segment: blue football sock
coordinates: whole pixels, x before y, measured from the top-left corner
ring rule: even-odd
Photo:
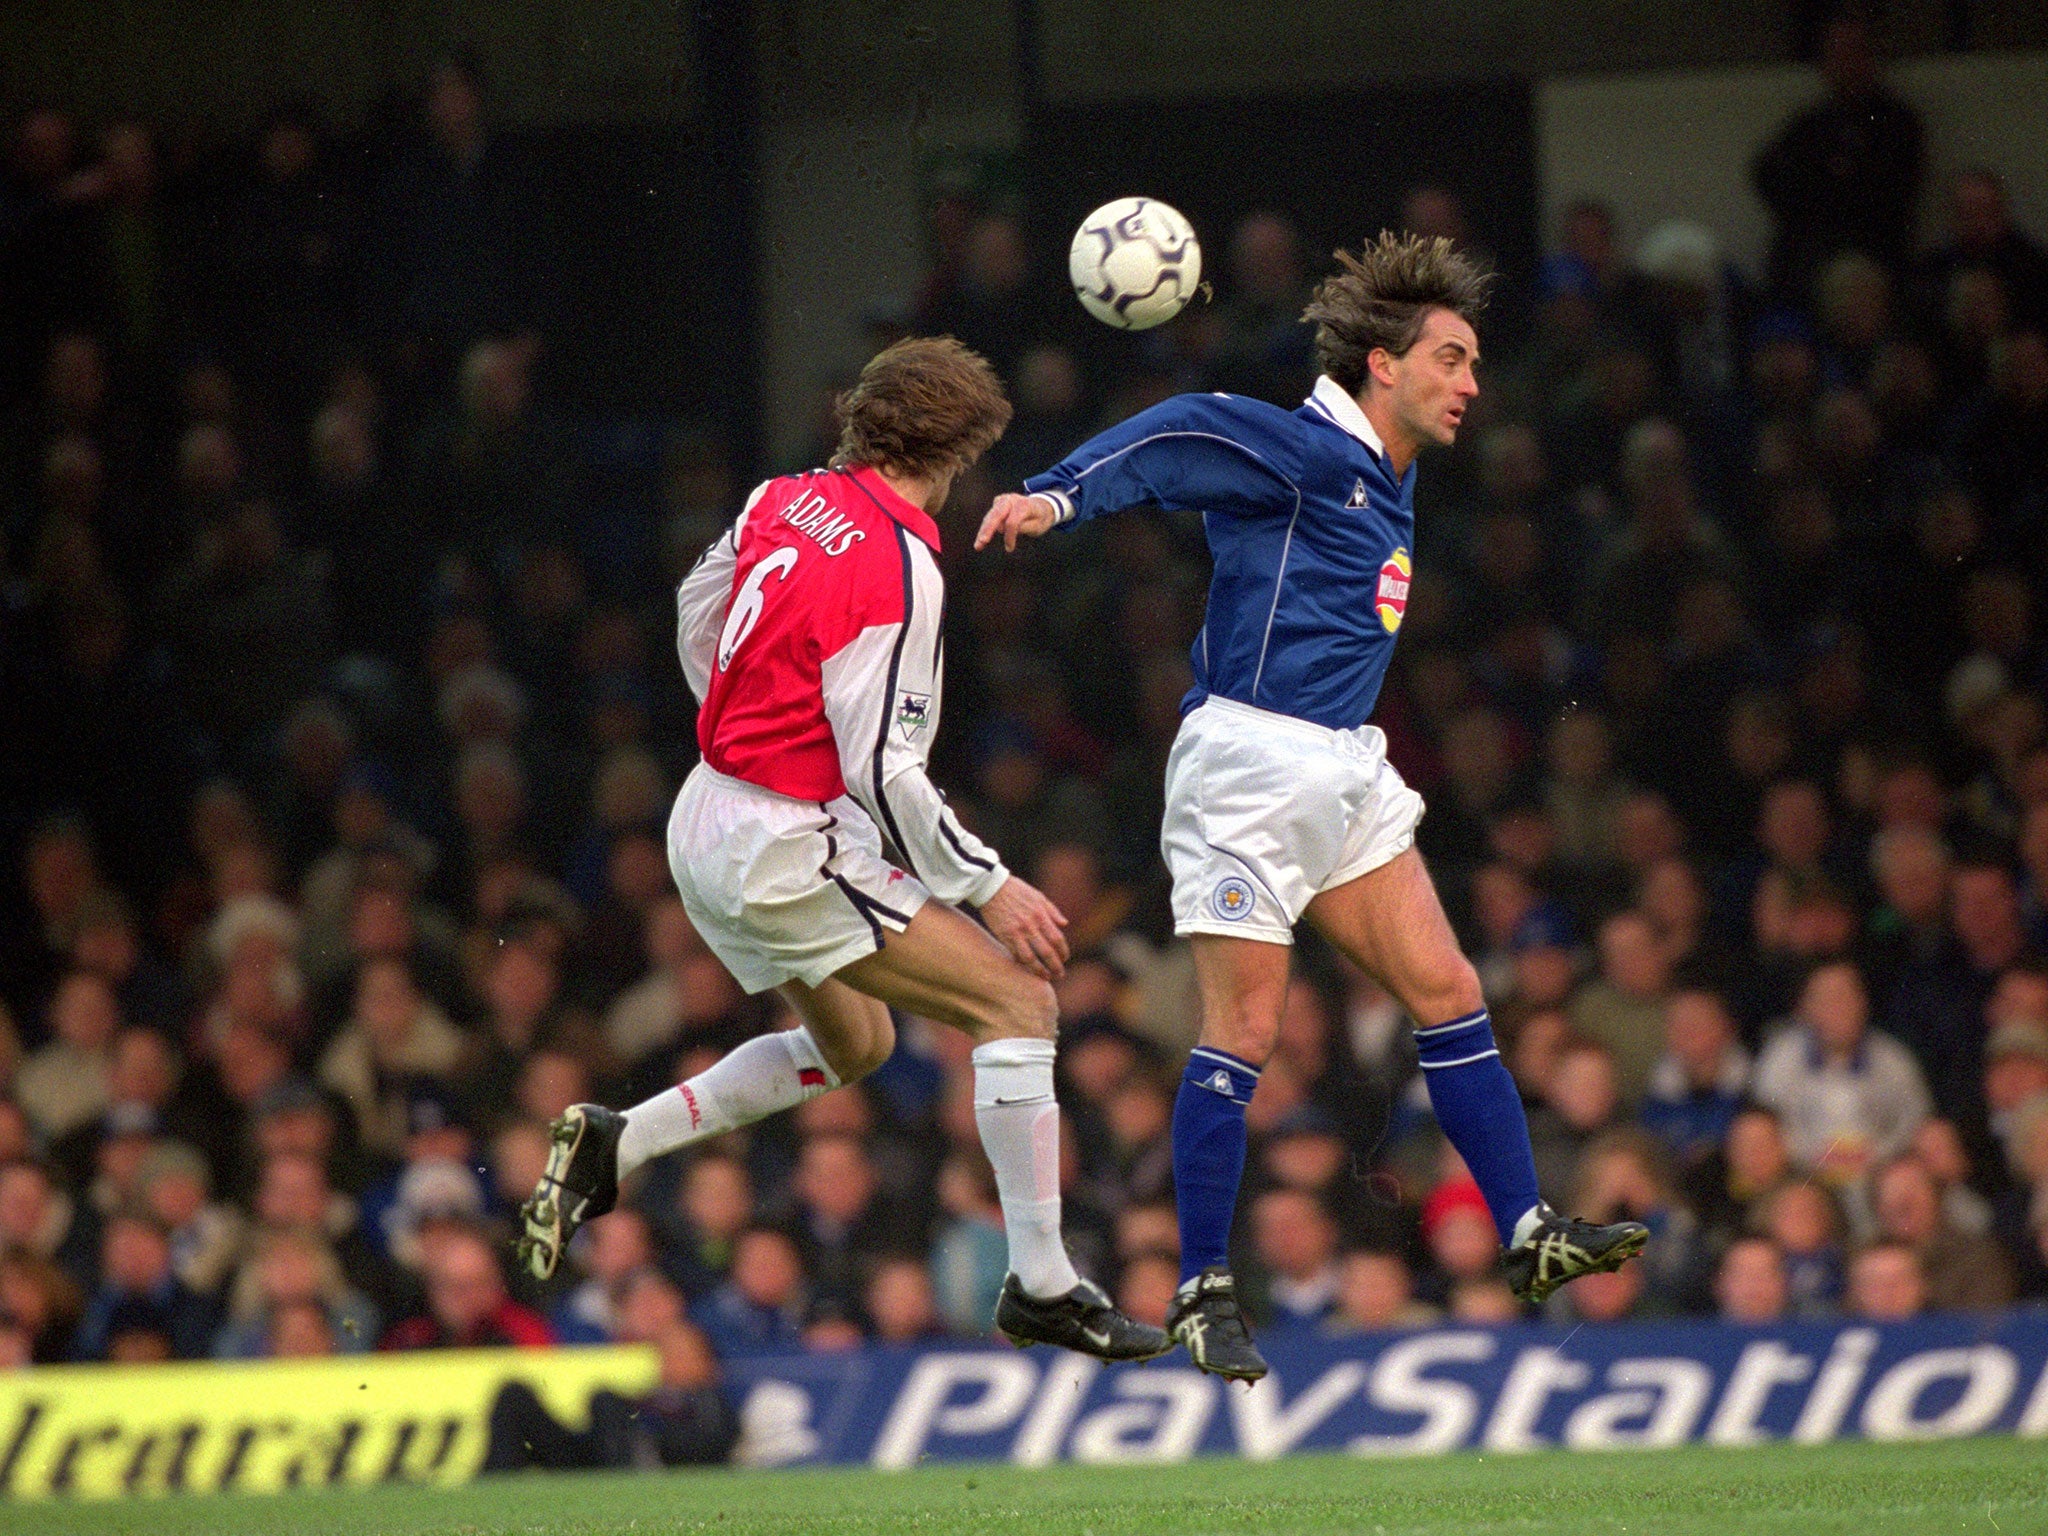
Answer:
[[[1501,1060],[1486,1009],[1415,1033],[1431,1105],[1441,1128],[1464,1159],[1485,1198],[1504,1246],[1512,1246],[1517,1225],[1540,1201],[1526,1117],[1513,1079]]]
[[[1228,1265],[1228,1241],[1246,1155],[1245,1109],[1257,1085],[1259,1071],[1235,1055],[1200,1046],[1192,1052],[1176,1099],[1172,1125],[1172,1160],[1181,1245],[1181,1277],[1185,1283],[1207,1267]]]

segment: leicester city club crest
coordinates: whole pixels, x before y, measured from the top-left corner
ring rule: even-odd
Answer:
[[[1229,921],[1239,921],[1249,916],[1254,908],[1254,893],[1248,881],[1232,875],[1219,882],[1212,897],[1212,906],[1217,916]]]

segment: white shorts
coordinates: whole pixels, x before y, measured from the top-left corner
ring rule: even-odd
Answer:
[[[824,804],[795,799],[718,772],[701,763],[687,776],[667,826],[669,862],[685,911],[707,945],[750,995],[795,979],[813,987],[881,947],[885,931],[901,931],[931,895],[919,880],[885,860],[880,833],[866,811],[846,796]]]
[[[1166,764],[1162,850],[1171,875],[1176,934],[1223,934],[1282,944],[1292,943],[1292,928],[1314,895],[1378,868],[1411,846],[1424,801],[1386,760],[1384,733],[1370,724],[1346,732],[1213,696],[1184,718]]]

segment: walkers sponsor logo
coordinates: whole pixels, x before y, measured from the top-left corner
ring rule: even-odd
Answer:
[[[1396,549],[1380,570],[1375,597],[1376,612],[1384,628],[1390,633],[1398,631],[1405,613],[1412,581],[1412,565],[1407,550]]]
[[[1456,1450],[1606,1449],[1840,1439],[1922,1440],[1998,1432],[2048,1438],[2048,1314],[2016,1313],[1997,1318],[1947,1317],[1894,1325],[1741,1328],[1712,1322],[1552,1329],[1450,1329],[1326,1338],[1310,1329],[1262,1329],[1258,1341],[1274,1372],[1247,1392],[1174,1361],[1116,1368],[1076,1355],[1033,1356],[985,1349],[877,1350],[851,1355],[735,1361],[727,1373],[743,1407],[742,1457],[760,1465],[841,1461],[904,1468],[929,1460],[1000,1459],[1024,1465],[1179,1461],[1198,1454],[1237,1454],[1259,1460],[1309,1450],[1395,1456]]]
[[[563,1422],[585,1422],[591,1394],[603,1388],[636,1397],[654,1389],[658,1372],[652,1350],[610,1347],[563,1350],[465,1350],[298,1361],[36,1368],[0,1376],[0,1500],[68,1496],[97,1498],[182,1491],[271,1491],[302,1486],[396,1482],[454,1484],[472,1478],[485,1458],[492,1405],[508,1381],[523,1380]]]
[[[1230,876],[1221,881],[1212,895],[1212,908],[1218,917],[1232,922],[1241,921],[1251,915],[1255,905],[1254,893],[1249,883],[1240,877]]]

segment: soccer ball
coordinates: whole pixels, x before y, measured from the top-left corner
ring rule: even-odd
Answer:
[[[1156,199],[1130,197],[1107,203],[1086,217],[1074,235],[1069,254],[1070,279],[1081,303],[1094,317],[1120,329],[1141,330],[1155,326],[1177,314],[1195,294],[1201,278],[1201,249],[1192,228],[1180,211]]]

